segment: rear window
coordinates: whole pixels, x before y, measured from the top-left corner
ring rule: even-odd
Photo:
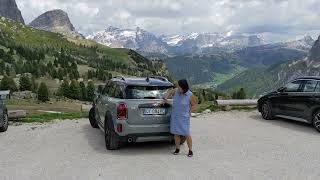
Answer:
[[[126,95],[126,99],[162,99],[167,92],[172,89],[173,89],[173,87],[167,86],[128,86],[125,91]]]

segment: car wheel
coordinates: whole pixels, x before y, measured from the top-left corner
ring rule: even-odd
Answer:
[[[98,125],[96,121],[95,109],[96,108],[92,107],[89,112],[89,119],[90,123],[93,128],[98,128]]]
[[[106,121],[105,124],[105,140],[106,148],[109,150],[115,150],[119,149],[120,145],[119,137],[118,136],[111,126],[111,124]]]
[[[8,120],[8,115],[7,114],[3,114],[5,115],[1,117],[3,122],[3,125],[4,126],[0,127],[0,132],[4,132],[7,131],[9,123]]]
[[[272,120],[274,118],[272,110],[272,107],[269,101],[265,101],[262,105],[261,110],[262,117],[267,120]]]
[[[320,132],[320,111],[318,111],[314,114],[313,119],[313,125],[318,132]]]

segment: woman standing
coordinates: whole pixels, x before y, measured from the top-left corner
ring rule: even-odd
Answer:
[[[195,106],[196,102],[195,98],[189,88],[188,82],[184,79],[178,81],[178,88],[174,89],[170,91],[165,95],[164,99],[165,103],[168,97],[173,97],[172,112],[171,117],[170,128],[170,132],[175,135],[174,136],[175,141],[176,149],[173,154],[175,155],[179,154],[180,150],[180,140],[181,142],[180,136],[184,136],[186,137],[189,150],[188,157],[192,157],[193,156],[192,145],[192,139],[190,133],[190,118],[191,112],[195,112]]]

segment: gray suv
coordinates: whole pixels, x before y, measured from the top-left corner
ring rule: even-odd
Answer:
[[[105,142],[107,150],[114,150],[119,148],[123,144],[127,142],[167,141],[172,141],[172,136],[170,133],[170,129],[171,103],[169,99],[169,104],[162,104],[162,97],[175,86],[165,78],[156,76],[153,76],[145,78],[127,78],[120,76],[122,77],[115,77],[108,81],[104,87],[100,87],[97,92],[91,109],[89,113],[89,118],[91,126],[95,128],[99,128],[105,133]]]
[[[0,132],[3,132],[7,131],[8,127],[8,113],[7,108],[5,103],[5,99],[9,96],[9,92],[11,91],[0,91]]]

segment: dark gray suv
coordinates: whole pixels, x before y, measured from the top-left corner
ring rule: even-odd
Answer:
[[[8,127],[8,113],[7,108],[5,102],[5,98],[6,100],[9,95],[10,91],[0,91],[0,132],[3,132],[7,131]]]
[[[93,103],[93,106],[89,113],[90,124],[95,128],[99,128],[104,132],[106,148],[110,150],[114,150],[119,148],[122,143],[129,142],[164,141],[171,141],[172,139],[170,132],[171,100],[168,104],[162,104],[162,97],[175,86],[165,78],[161,77],[153,76],[152,77],[140,78],[134,78],[116,77],[109,80],[103,88],[99,88],[100,92],[97,93]]]

